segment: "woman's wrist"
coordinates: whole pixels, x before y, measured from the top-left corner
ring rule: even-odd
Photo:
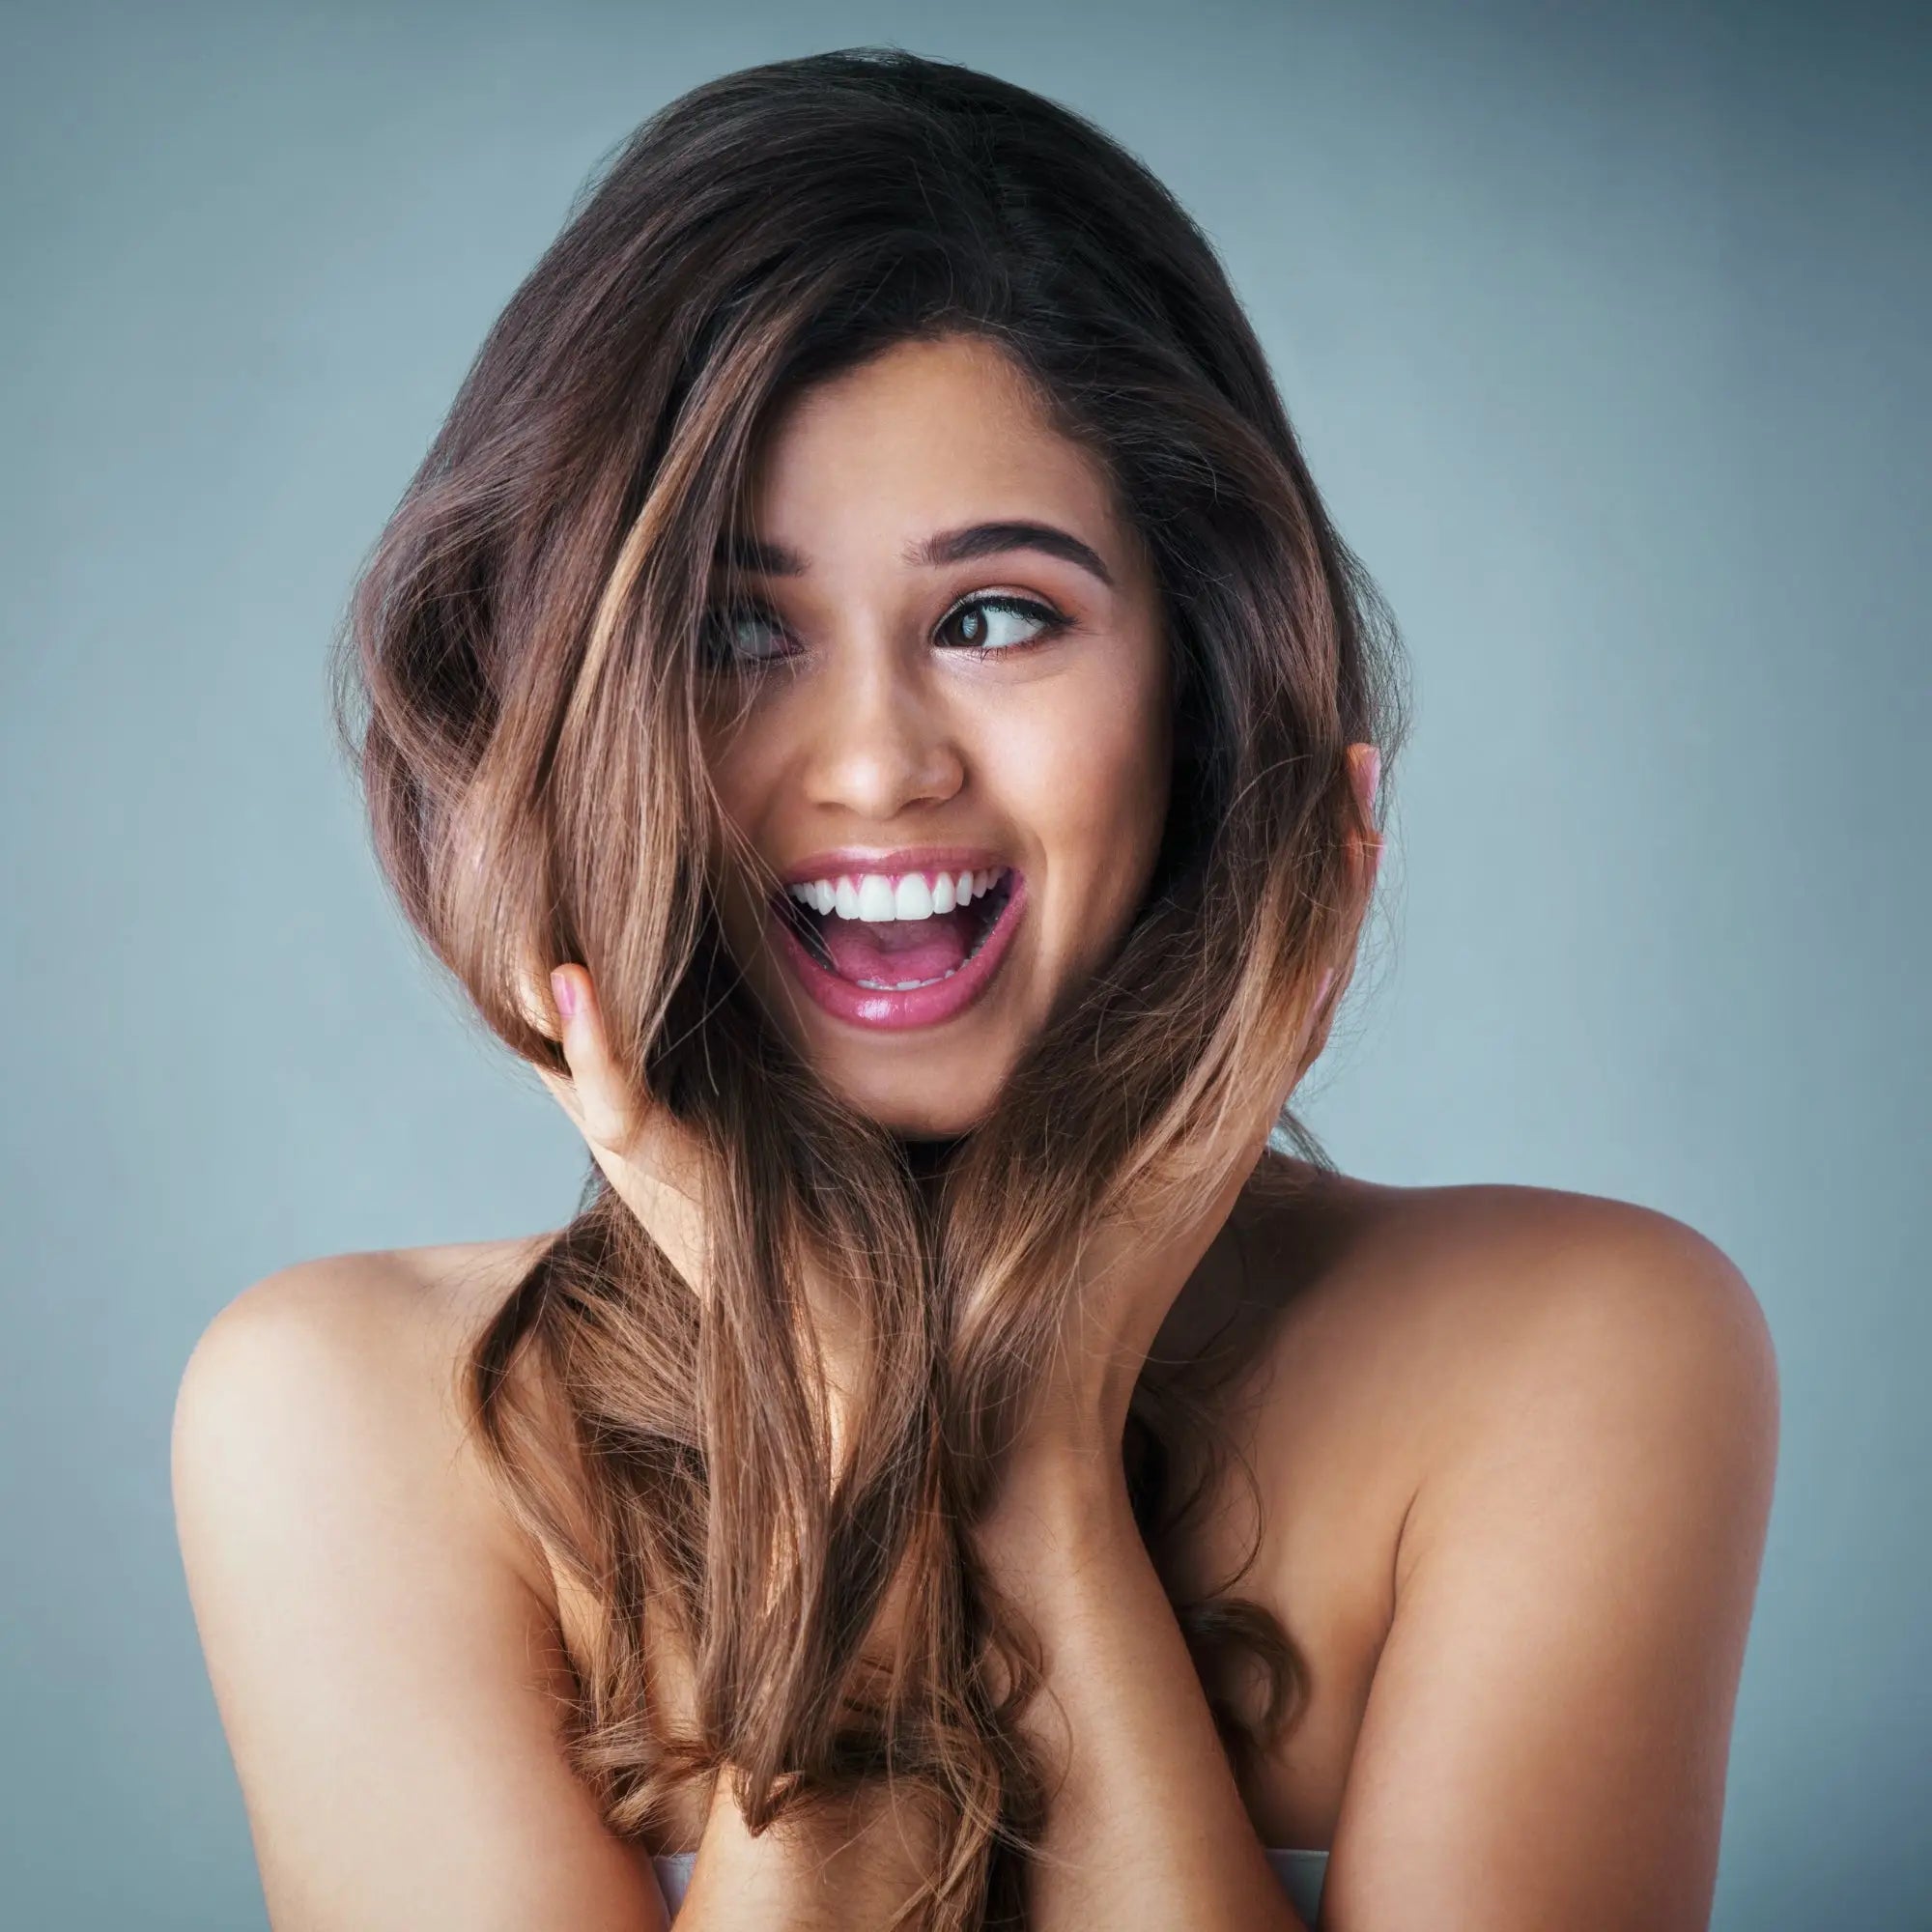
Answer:
[[[909,1789],[880,1780],[791,1811],[755,1835],[743,1816],[731,1769],[717,1778],[688,1892],[678,1918],[701,1925],[713,1922],[772,1932],[815,1932],[885,1923],[928,1875],[940,1848],[929,1811]]]
[[[977,1550],[1005,1587],[1030,1576],[1037,1582],[1063,1573],[1077,1572],[1096,1557],[1103,1557],[1123,1536],[1138,1537],[1119,1448],[1064,1442],[1032,1445],[1004,1463],[992,1501],[972,1531]]]

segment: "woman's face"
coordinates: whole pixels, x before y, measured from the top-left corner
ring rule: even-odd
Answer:
[[[1064,991],[1101,965],[1122,937],[1150,878],[1167,810],[1170,763],[1166,642],[1151,566],[1094,459],[1049,426],[1001,352],[972,337],[902,345],[797,397],[773,422],[753,479],[750,571],[734,603],[720,573],[705,675],[706,755],[727,819],[798,895],[761,903],[751,885],[733,887],[723,911],[725,944],[763,1009],[834,1091],[894,1131],[918,1139],[963,1132],[979,1120]]]

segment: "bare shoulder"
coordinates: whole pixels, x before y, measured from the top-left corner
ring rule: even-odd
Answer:
[[[1780,1424],[1776,1347],[1761,1303],[1741,1269],[1717,1243],[1680,1219],[1638,1204],[1567,1191],[1495,1183],[1415,1190],[1379,1190],[1360,1220],[1333,1286],[1352,1272],[1353,1309],[1336,1324],[1340,1349],[1379,1351],[1402,1410],[1412,1417],[1402,1481],[1409,1490],[1392,1563],[1396,1596],[1451,1544],[1473,1548],[1472,1519],[1517,1495],[1529,1508],[1554,1469],[1566,1470],[1580,1498],[1597,1497],[1605,1533],[1621,1510],[1656,1521],[1703,1508],[1762,1528],[1774,1479]],[[1734,1551],[1755,1567],[1754,1546]]]
[[[1301,1226],[1275,1220],[1287,1284],[1257,1459],[1284,1517],[1271,1574],[1287,1614],[1312,1634],[1317,1688],[1308,1726],[1261,1798],[1291,1842],[1332,1845],[1326,1904],[1350,1920],[1405,1925],[1444,1898],[1488,1893],[1512,1927],[1604,1922],[1602,1900],[1622,1897],[1620,1925],[1704,1925],[1714,1880],[1729,1733],[1777,1462],[1777,1359],[1758,1298],[1727,1253],[1684,1221],[1630,1202],[1507,1183],[1402,1189],[1340,1179],[1310,1196]]]
[[[206,1327],[185,1366],[174,1412],[172,1474],[178,1535],[198,1634],[249,1820],[272,1923],[306,1928],[605,1925],[658,1932],[666,1919],[646,1860],[608,1832],[593,1796],[568,1765],[558,1719],[574,1689],[541,1566],[520,1543],[467,1430],[457,1378],[467,1348],[542,1243],[499,1243],[328,1257],[278,1270],[235,1296]]]
[[[1257,1206],[1245,1238],[1275,1308],[1241,1441],[1261,1488],[1266,1533],[1259,1561],[1269,1600],[1304,1647],[1314,1682],[1308,1716],[1253,1803],[1271,1842],[1341,1846],[1350,1833],[1403,1832],[1403,1810],[1344,1801],[1414,1753],[1459,1751],[1499,1765],[1525,1751],[1538,1716],[1497,1684],[1490,1704],[1441,1716],[1443,1684],[1474,1685],[1508,1605],[1538,1607],[1548,1624],[1518,1629],[1518,1667],[1543,1643],[1545,1710],[1564,1694],[1594,1722],[1611,1700],[1603,1659],[1621,1659],[1636,1717],[1625,1721],[1622,1776],[1665,1789],[1669,1772],[1643,1760],[1642,1729],[1674,1736],[1702,1782],[1676,1791],[1688,1817],[1705,1821],[1744,1639],[1774,1479],[1778,1427],[1777,1363],[1762,1308],[1740,1269],[1711,1239],[1667,1213],[1605,1197],[1504,1183],[1406,1188],[1305,1171],[1306,1187]],[[1672,1841],[1680,1881],[1695,1892],[1709,1841]],[[1520,1817],[1530,1797],[1491,1780],[1494,1818]],[[1537,1879],[1548,1901],[1578,1875],[1550,1868]],[[1693,1679],[1707,1693],[1693,1712],[1668,1703]],[[1656,1629],[1639,1634],[1631,1598],[1644,1592]]]
[[[240,1330],[298,1327],[313,1333],[363,1333],[375,1327],[413,1327],[424,1346],[453,1346],[483,1323],[524,1268],[533,1262],[554,1236],[549,1232],[520,1238],[348,1252],[296,1262],[256,1280],[218,1311],[202,1338],[213,1346]]]
[[[1271,1352],[1282,1406],[1302,1406],[1311,1378],[1409,1420],[1404,1432],[1415,1452],[1405,1473],[1418,1483],[1437,1460],[1493,1425],[1498,1396],[1541,1384],[1560,1369],[1567,1380],[1653,1380],[1675,1375],[1759,1410],[1776,1407],[1776,1363],[1762,1305],[1740,1269],[1715,1242],[1681,1220],[1637,1203],[1509,1182],[1400,1188],[1335,1174],[1314,1177],[1304,1195],[1258,1213],[1256,1258],[1277,1286],[1279,1312]]]
[[[465,1525],[479,1532],[543,1594],[550,1575],[500,1510],[468,1441],[460,1380],[469,1347],[551,1237],[548,1233],[522,1238],[341,1253],[291,1264],[254,1282],[220,1309],[197,1341],[182,1378],[176,1404],[177,1443],[193,1423],[216,1426],[214,1411],[272,1410],[284,1405],[334,1405],[349,1411],[393,1454],[435,1457],[463,1499]]]

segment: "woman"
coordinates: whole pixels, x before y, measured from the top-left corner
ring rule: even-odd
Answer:
[[[277,1928],[638,1927],[964,1925],[1579,1928],[1703,1926],[1713,1890],[1729,1732],[1776,1463],[1776,1366],[1754,1296],[1723,1255],[1683,1224],[1628,1204],[1513,1186],[1393,1189],[1342,1176],[1286,1107],[1348,984],[1379,855],[1376,781],[1403,733],[1393,630],[1321,506],[1254,336],[1208,242],[1148,172],[1086,122],[1006,82],[910,55],[858,49],[730,73],[669,105],[632,139],[503,313],[359,583],[345,639],[341,713],[401,905],[500,1038],[536,1066],[594,1156],[578,1217],[527,1239],[311,1261],[238,1296],[196,1348],[176,1415],[176,1498],[194,1604]]]

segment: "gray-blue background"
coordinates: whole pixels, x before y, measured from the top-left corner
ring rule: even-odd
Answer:
[[[171,1526],[166,1438],[177,1376],[200,1328],[243,1285],[295,1259],[347,1249],[523,1234],[566,1218],[584,1164],[569,1123],[426,980],[386,905],[325,733],[323,650],[344,593],[484,331],[594,163],[649,110],[704,76],[771,56],[881,40],[986,66],[1087,110],[1151,160],[1225,249],[1339,521],[1390,595],[1413,654],[1419,728],[1397,787],[1383,922],[1344,1027],[1304,1094],[1343,1166],[1392,1182],[1512,1179],[1632,1198],[1689,1220],[1739,1261],[1775,1327],[1785,1391],[1781,1474],[1735,1737],[1717,1924],[1739,1931],[1932,1925],[1932,1690],[1925,1095],[1927,38],[1900,10],[1406,5],[486,5],[10,7],[0,70],[0,611],[4,611],[5,1119],[0,1915],[24,1927],[261,1927],[247,1830],[195,1642]]]

